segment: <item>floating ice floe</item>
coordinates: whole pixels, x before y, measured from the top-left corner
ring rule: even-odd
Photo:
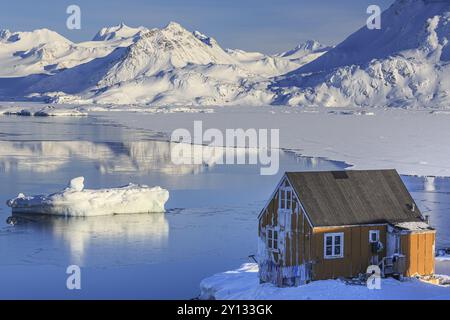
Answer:
[[[48,195],[27,196],[21,193],[15,198],[8,201],[7,205],[12,208],[12,213],[25,213],[57,215],[72,216],[90,216],[120,214],[137,213],[164,212],[164,207],[169,197],[169,192],[161,187],[151,187],[144,185],[140,185],[130,184],[126,186],[116,188],[92,190],[84,189],[84,177],[79,177],[71,180],[68,187],[62,191]]]

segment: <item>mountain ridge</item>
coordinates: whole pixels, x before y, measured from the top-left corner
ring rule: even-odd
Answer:
[[[12,54],[16,59],[16,65],[23,63],[29,67],[21,71],[22,75],[33,77],[33,84],[24,88],[22,93],[33,99],[44,99],[51,102],[86,103],[111,103],[178,104],[227,104],[241,100],[251,104],[269,103],[274,94],[265,90],[267,79],[299,68],[302,64],[279,57],[247,52],[222,49],[215,39],[198,31],[190,32],[174,21],[161,28],[150,29],[143,27],[133,28],[124,24],[100,29],[91,41],[67,45],[52,40],[52,45],[60,48],[48,59],[43,59],[43,55],[36,54],[31,62],[29,52],[23,49],[19,56],[16,51]],[[67,65],[66,57],[74,57],[72,65]],[[31,52],[43,49],[31,44]],[[53,59],[52,68],[44,64]],[[84,56],[85,52],[93,53],[90,57]],[[0,57],[3,49],[0,45]],[[28,85],[29,81],[23,83]]]
[[[344,107],[450,107],[450,1],[410,0],[398,0],[382,13],[382,30],[370,30],[364,26],[335,46],[326,46],[310,39],[289,51],[274,55],[268,55],[236,49],[223,49],[215,39],[198,31],[189,31],[176,22],[171,22],[162,28],[130,27],[124,24],[100,29],[92,41],[74,43],[47,29],[21,33],[0,30],[0,98],[19,98],[43,100],[58,103],[74,103],[176,105],[274,105]]]
[[[338,107],[360,106],[415,107],[450,107],[450,47],[448,41],[450,37],[450,1],[398,0],[381,15],[382,26],[381,30],[373,30],[363,27],[332,49],[313,61],[279,78],[271,85],[271,89],[277,92],[274,104]]]

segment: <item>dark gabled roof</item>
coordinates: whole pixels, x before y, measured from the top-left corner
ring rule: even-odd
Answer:
[[[422,221],[421,213],[405,186],[396,170],[370,170],[368,171],[335,171],[313,172],[287,172],[286,174],[289,180],[312,223],[314,227],[323,226],[333,226],[407,222]]]

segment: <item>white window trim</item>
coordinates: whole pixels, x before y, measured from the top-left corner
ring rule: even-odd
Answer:
[[[378,230],[369,230],[369,243],[372,243],[380,241],[380,231]],[[377,239],[376,241],[372,241],[372,234],[376,234],[376,239]]]
[[[343,231],[338,233],[325,233],[324,236],[324,258],[326,259],[330,259],[343,258],[344,256],[344,235]],[[327,255],[326,250],[327,246],[326,243],[327,237],[332,237],[332,255]],[[335,240],[336,236],[341,238],[340,245],[340,254],[338,255],[334,255],[335,245]]]
[[[266,246],[269,251],[274,252],[279,252],[279,248],[280,244],[279,237],[280,237],[279,230],[275,228],[267,228],[266,231]],[[275,249],[273,244],[274,242],[275,237],[274,236],[274,232],[278,233],[277,234],[276,243],[277,241],[277,248]],[[269,239],[273,240],[272,241],[272,247],[269,246]],[[269,236],[269,231],[273,232],[272,233],[272,237],[270,239]]]
[[[287,181],[285,181],[279,189],[278,192],[278,209],[281,210],[287,210],[292,211],[294,201],[294,195],[292,187],[291,188],[288,184],[286,187]],[[282,207],[282,199],[281,195],[283,190],[285,195],[284,203],[285,207]],[[290,204],[290,208],[288,208],[287,204],[289,200]],[[289,193],[289,198],[288,196]]]

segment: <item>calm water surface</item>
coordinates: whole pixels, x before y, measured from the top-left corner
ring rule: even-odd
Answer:
[[[200,280],[215,273],[232,269],[249,260],[248,255],[256,253],[257,215],[284,171],[307,170],[328,170],[345,168],[344,164],[325,160],[300,157],[284,152],[280,152],[280,174],[273,176],[260,176],[258,166],[208,164],[178,166],[171,163],[170,143],[153,140],[163,137],[156,132],[140,132],[107,123],[100,118],[34,118],[0,117],[0,298],[78,298],[173,299],[192,298],[198,295]],[[70,178],[84,175],[86,188],[102,188],[123,185],[130,182],[161,186],[171,191],[166,214],[142,214],[79,218],[47,217],[21,217],[15,226],[6,225],[6,219],[12,214],[4,202],[19,193],[32,194],[51,193],[64,188]],[[447,179],[436,179],[432,189],[421,177],[403,177],[422,210],[431,216],[431,222],[438,230],[438,246],[450,246],[449,230],[450,184]],[[82,290],[70,291],[66,289],[66,267],[77,263],[82,269]]]

